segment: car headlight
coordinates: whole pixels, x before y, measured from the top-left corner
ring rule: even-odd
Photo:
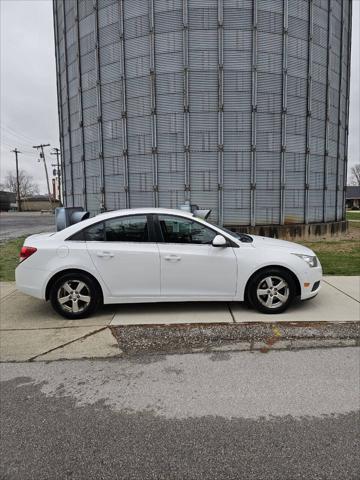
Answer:
[[[316,256],[315,255],[313,256],[309,255],[297,254],[294,253],[294,255],[300,258],[306,262],[309,266],[310,267],[317,267],[318,265],[318,261]]]

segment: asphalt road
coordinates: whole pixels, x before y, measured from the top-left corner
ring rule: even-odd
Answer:
[[[301,479],[343,480],[356,478],[360,467],[357,443],[359,439],[359,349],[355,347],[292,352],[280,351],[265,354],[244,352],[231,353],[147,356],[107,361],[76,361],[45,363],[1,364],[1,375],[1,464],[0,477],[7,480],[108,479],[170,480]]]
[[[37,233],[55,231],[55,218],[53,214],[33,212],[1,212],[0,217],[0,242],[12,239]]]

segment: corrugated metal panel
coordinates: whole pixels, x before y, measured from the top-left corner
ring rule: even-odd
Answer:
[[[67,53],[68,53],[68,48],[66,31],[68,30],[69,26],[66,22],[66,6],[64,1],[62,7],[63,29],[64,53],[64,57],[65,71],[63,76],[65,85],[64,94],[65,92],[66,109],[63,110],[67,112],[67,117],[66,124],[64,124],[64,128],[66,128],[66,136],[64,139],[64,151],[68,151],[67,160],[69,164],[65,171],[65,175],[66,179],[65,183],[70,196],[71,200],[69,200],[70,206],[74,204],[74,185],[73,162],[73,152],[72,148],[70,130],[71,132],[70,113],[70,102],[69,79],[69,65]],[[66,159],[65,162],[66,165]]]
[[[119,8],[119,4],[118,2],[114,2],[106,6],[105,7],[101,1],[99,4],[99,10],[98,9],[99,15],[98,19],[99,23],[99,27],[100,29],[107,26],[111,24],[117,23],[119,16],[120,13]]]
[[[282,123],[281,146],[280,186],[280,223],[294,223],[294,216],[299,206],[299,203],[296,192],[289,192],[289,184],[288,180],[291,175],[288,166],[289,152],[301,152],[303,146],[305,149],[305,136],[293,135],[292,130],[288,128],[289,118],[289,114],[294,113],[295,115],[299,112],[292,112],[289,100],[297,97],[288,96],[288,72],[290,71],[292,75],[299,77],[292,67],[291,60],[291,56],[288,57],[289,43],[292,40],[288,38],[288,1],[284,0],[284,9],[283,13],[284,17],[283,26],[283,71],[282,94]],[[291,52],[299,58],[306,56],[301,48],[301,41],[297,41],[295,51]],[[294,128],[296,134],[296,122]]]
[[[343,62],[342,58],[344,54],[344,30],[345,26],[344,21],[344,5],[342,4],[341,8],[336,8],[340,22],[339,43],[339,65],[338,106],[337,133],[336,158],[337,158],[335,186],[336,190],[335,209],[335,220],[340,220],[342,217],[342,200],[343,194],[341,186],[343,181],[343,162],[341,149],[342,133],[342,127],[341,123],[344,82],[343,71]]]
[[[250,222],[250,189],[245,189],[243,190],[239,188],[235,190],[232,190],[228,188],[228,189],[224,191],[224,223],[228,225],[248,225]],[[250,177],[247,179],[250,180]]]
[[[326,221],[342,217],[347,148],[349,33],[350,3],[336,0],[220,0],[97,0],[93,9],[93,2],[86,0],[63,2],[55,0],[54,19],[56,26],[58,85],[62,145],[68,205],[88,200],[88,207],[96,212],[106,200],[108,208],[143,205],[175,206],[186,198],[213,209],[212,219],[229,224],[310,222],[321,220],[321,210]]]
[[[90,2],[87,0],[79,0],[79,14],[80,18],[83,18],[87,16],[92,12],[93,8],[92,2]],[[57,0],[58,2],[59,3],[60,3],[59,0]]]
[[[62,200],[64,205],[67,205],[66,184],[64,161],[64,143],[63,120],[62,104],[63,102],[61,87],[61,73],[60,50],[60,43],[63,43],[60,37],[60,33],[59,6],[55,0],[53,0],[53,14],[55,49],[55,59],[57,72],[56,81],[58,107],[59,137],[60,149],[63,155],[60,161],[61,177],[62,182],[61,189],[61,194]]]

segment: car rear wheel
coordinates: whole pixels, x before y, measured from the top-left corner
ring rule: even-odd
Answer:
[[[285,270],[279,269],[266,269],[254,275],[250,282],[248,289],[248,297],[252,306],[262,313],[271,314],[281,313],[285,311],[294,299],[296,292],[296,286],[291,274]]]
[[[80,273],[69,273],[63,275],[56,280],[52,286],[50,292],[50,299],[52,306],[56,312],[66,318],[75,319],[85,318],[91,315],[97,309],[101,302],[101,293],[95,281],[88,275]]]

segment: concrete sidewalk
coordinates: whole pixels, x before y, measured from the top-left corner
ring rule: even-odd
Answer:
[[[257,323],[265,322],[273,324],[279,322],[347,322],[360,320],[360,277],[334,277],[324,277],[321,293],[315,299],[305,302],[297,302],[284,314],[272,316],[260,314],[239,303],[174,303],[115,305],[103,307],[97,315],[88,319],[73,321],[64,319],[54,313],[49,304],[17,292],[14,283],[0,283],[0,361],[21,361],[52,360],[68,358],[109,358],[121,354],[117,341],[112,334],[111,327],[138,325],[212,324]]]
[[[110,323],[114,315],[113,310],[105,307],[95,316],[88,319],[73,321],[64,319],[56,314],[48,303],[23,294],[16,290],[14,283],[4,283],[0,282],[0,361],[25,361],[41,359],[47,355],[57,358],[109,357],[119,355],[120,352],[116,341],[107,327]]]
[[[151,304],[137,304],[118,306],[111,322],[111,326],[126,325],[140,325],[198,323],[217,323],[280,322],[339,321],[355,321],[360,320],[359,306],[360,298],[360,277],[349,276],[345,277],[325,277],[321,291],[317,297],[309,301],[295,303],[285,313],[278,315],[266,315],[249,308],[241,302],[221,303],[217,302],[209,303],[173,303]]]

